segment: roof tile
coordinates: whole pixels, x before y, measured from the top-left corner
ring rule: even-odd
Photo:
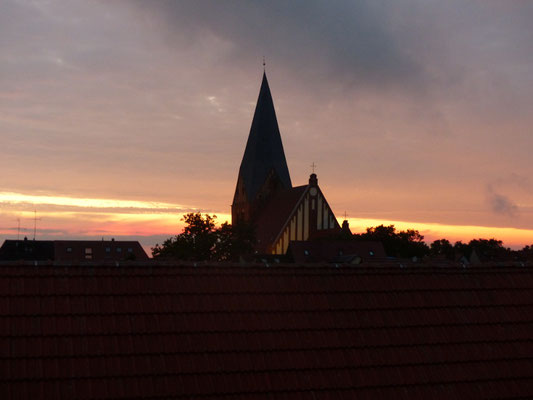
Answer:
[[[374,398],[379,396],[453,398],[499,396],[532,397],[533,364],[533,306],[529,299],[533,284],[533,272],[527,268],[459,270],[351,268],[307,267],[190,267],[80,268],[17,266],[0,268],[0,286],[9,290],[0,297],[0,386],[4,398],[52,397],[103,398],[154,398],[231,395],[235,398],[310,398]]]

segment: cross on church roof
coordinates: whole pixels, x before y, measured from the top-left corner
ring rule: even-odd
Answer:
[[[312,171],[312,173],[315,173],[315,170],[317,165],[316,165],[313,161],[311,165]]]

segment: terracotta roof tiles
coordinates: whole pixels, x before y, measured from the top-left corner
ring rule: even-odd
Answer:
[[[143,399],[188,398],[277,399],[390,398],[531,398],[533,394],[533,301],[533,272],[532,268],[440,269],[416,267],[402,269],[311,267],[163,266],[138,264],[126,267],[0,266],[0,395],[1,399],[48,398],[106,399],[132,398]]]

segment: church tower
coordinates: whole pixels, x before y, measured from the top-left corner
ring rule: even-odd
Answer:
[[[243,158],[241,163],[234,197],[232,205],[232,224],[242,221],[248,222],[254,221],[273,195],[282,190],[292,188],[289,172],[287,165],[272,98],[266,75],[264,72],[260,90]]]

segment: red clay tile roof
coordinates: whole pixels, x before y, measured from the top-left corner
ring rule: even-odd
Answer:
[[[117,267],[0,266],[0,399],[74,398],[79,399],[144,399],[193,398],[216,399],[356,399],[392,398],[399,399],[533,398],[533,268],[443,269],[420,268],[388,269],[312,267],[207,267],[141,265]]]

